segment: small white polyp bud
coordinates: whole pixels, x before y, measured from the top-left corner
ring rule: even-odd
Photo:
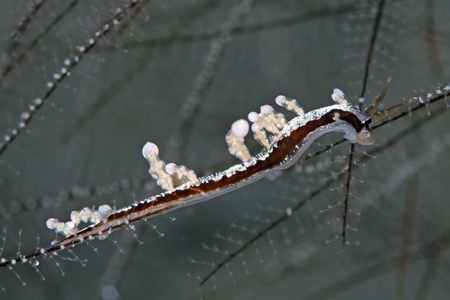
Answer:
[[[166,163],[165,170],[166,172],[171,175],[174,175],[175,171],[175,170],[177,166],[175,163],[168,163],[167,165]]]
[[[197,176],[194,171],[193,171],[182,165],[179,166],[174,163],[169,163],[165,165],[164,169],[166,173],[167,174],[168,174],[172,181],[174,186],[179,186],[186,183],[195,181],[197,180]]]
[[[334,101],[339,102],[337,101],[341,98],[344,98],[345,96],[345,94],[339,89],[335,88],[334,90],[333,88],[333,94],[331,96]]]
[[[65,223],[65,228],[71,230],[69,229],[73,229],[77,226],[76,225],[74,222],[70,221],[69,221]]]
[[[142,150],[142,154],[146,159],[150,154],[154,154],[158,155],[159,154],[159,150],[156,144],[148,142],[144,145],[144,146]]]
[[[273,107],[269,105],[264,105],[260,107],[260,111],[263,116],[268,115],[274,111]]]
[[[100,206],[99,205],[98,211],[101,215],[103,219],[104,218],[111,214],[113,211],[111,207],[109,205],[105,204]]]
[[[100,212],[96,211],[91,211],[91,213],[89,217],[89,222],[94,223],[92,224],[96,224],[98,223],[102,220],[102,216],[101,216]]]
[[[78,225],[81,221],[81,219],[78,211],[72,211],[70,215],[70,218],[72,222]]]
[[[47,228],[52,229],[56,228],[55,227],[55,225],[58,221],[57,219],[53,218],[49,218],[46,222],[46,224]]]
[[[78,213],[79,213],[79,216],[82,222],[87,223],[89,220],[91,216],[92,212],[90,208],[84,207],[86,208],[81,209]]]
[[[298,105],[296,100],[294,99],[289,99],[282,95],[280,95],[276,97],[275,101],[277,104],[278,105],[287,109],[288,110],[292,111],[298,115],[303,117],[305,114],[303,108],[299,105]]]
[[[345,107],[347,107],[349,104],[344,93],[339,89],[335,88],[333,91],[333,93],[331,96],[334,101]]]
[[[249,129],[249,125],[247,121],[243,119],[235,121],[232,125],[225,138],[227,143],[229,152],[233,155],[244,162],[249,161],[251,158],[249,151],[244,142],[244,138],[248,133]],[[256,114],[256,118],[258,118],[257,113],[252,114]]]
[[[291,216],[293,212],[292,207],[291,209],[290,207],[286,209],[286,214],[287,216]]]
[[[254,123],[253,125],[252,123],[251,129],[254,133],[255,132],[259,131],[263,129],[262,126],[261,126],[256,123]]]
[[[248,115],[248,117],[249,121],[253,123],[257,122],[259,118],[258,113],[254,112],[250,112]]]
[[[170,174],[169,175],[165,169],[166,163],[158,158],[159,151],[158,147],[153,143],[147,142],[144,146],[142,150],[142,154],[150,164],[149,173],[153,178],[157,180],[157,184],[165,190],[171,190],[174,188],[174,184],[173,179]]]
[[[269,148],[270,144],[266,134],[264,130],[263,131],[263,127],[256,123],[253,123],[251,128],[254,134],[254,136],[255,140],[263,146],[267,148]]]
[[[241,119],[234,122],[231,127],[231,130],[233,134],[239,137],[245,137],[247,134],[249,130],[249,125],[247,121],[243,119]]]
[[[276,104],[280,106],[285,106],[282,104],[286,103],[286,97],[284,95],[281,95],[277,96],[275,100]]]

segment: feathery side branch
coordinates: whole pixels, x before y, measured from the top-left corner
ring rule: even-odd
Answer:
[[[16,127],[12,129],[9,133],[3,136],[3,141],[0,145],[0,157],[27,126],[57,87],[59,84],[82,59],[99,41],[101,39],[110,32],[114,25],[118,23],[127,15],[128,11],[132,10],[136,5],[140,3],[140,0],[133,0],[123,7],[125,8],[120,9],[108,20],[104,22],[100,29],[94,33],[93,37],[88,40],[86,44],[82,46],[78,46],[78,54],[74,55],[73,58],[68,58],[64,61],[64,65],[60,70],[53,75],[54,80],[47,83],[47,88],[43,96],[35,99],[29,106],[29,110],[22,113],[20,117],[21,120]]]

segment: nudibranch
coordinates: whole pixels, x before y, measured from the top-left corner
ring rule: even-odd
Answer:
[[[20,262],[32,262],[37,263],[37,259],[90,240],[105,238],[116,229],[129,226],[134,222],[156,216],[183,207],[208,200],[242,187],[263,178],[271,173],[288,168],[298,161],[307,148],[322,135],[332,132],[344,132],[344,138],[353,143],[371,146],[375,141],[375,137],[369,127],[373,116],[384,96],[386,88],[373,104],[363,111],[351,105],[341,90],[335,88],[331,96],[336,104],[305,113],[295,100],[280,96],[276,97],[275,103],[298,115],[288,122],[283,114],[276,112],[270,104],[262,106],[259,113],[249,112],[248,119],[252,124],[243,119],[234,122],[226,136],[229,152],[243,161],[225,170],[214,174],[199,177],[191,170],[182,165],[160,161],[158,147],[152,143],[146,143],[141,152],[150,165],[149,173],[165,191],[159,194],[114,211],[109,205],[102,205],[98,209],[86,208],[72,212],[70,221],[63,222],[51,217],[47,222],[47,227],[64,236],[61,240],[53,242],[50,246],[38,249],[31,254],[1,259],[0,266],[10,266]],[[252,157],[243,140],[251,129],[256,140],[264,147],[260,152]],[[77,228],[81,222],[93,223],[81,229]]]

